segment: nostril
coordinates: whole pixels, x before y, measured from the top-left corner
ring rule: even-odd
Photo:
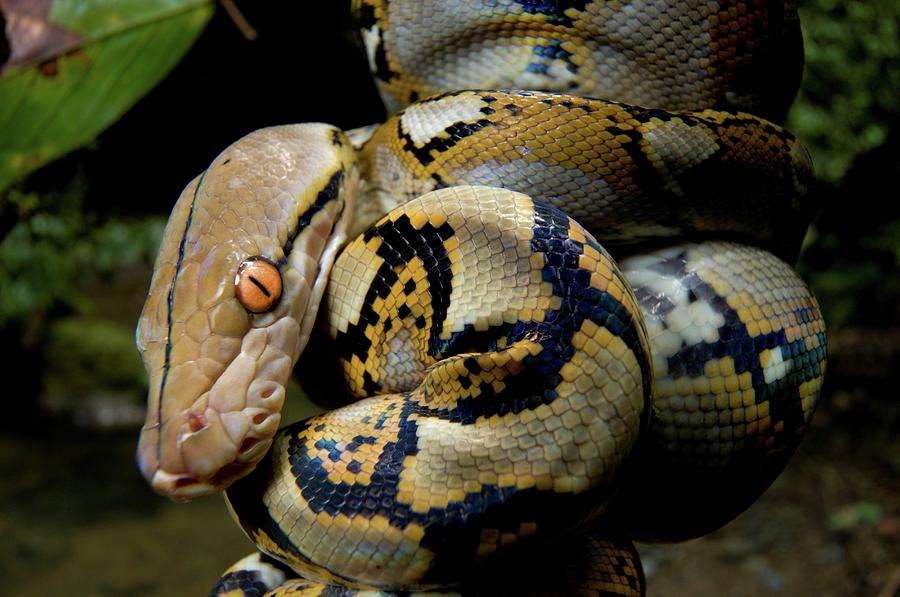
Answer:
[[[259,442],[257,438],[247,437],[242,443],[239,450],[241,453],[251,448]]]
[[[270,387],[261,392],[260,396],[265,399],[271,397],[276,389],[274,387]]]
[[[188,417],[188,427],[191,432],[196,432],[206,427],[207,423],[205,418],[203,415],[195,413],[190,413]]]
[[[253,423],[258,425],[265,421],[268,417],[269,415],[266,413],[259,413],[255,415],[254,415],[252,419]]]

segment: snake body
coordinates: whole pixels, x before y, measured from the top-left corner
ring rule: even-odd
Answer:
[[[372,70],[388,107],[409,105],[380,125],[346,133],[327,125],[292,125],[258,130],[226,149],[180,197],[168,225],[137,336],[151,380],[148,415],[138,452],[141,469],[157,490],[180,500],[224,489],[235,519],[264,553],[225,573],[214,594],[282,584],[278,594],[348,594],[355,590],[403,591],[455,586],[523,554],[520,547],[580,545],[576,561],[604,562],[577,572],[564,560],[556,563],[563,593],[641,594],[640,562],[624,535],[671,541],[718,528],[749,505],[784,467],[809,421],[824,375],[826,333],[815,299],[786,262],[795,257],[806,226],[805,192],[813,172],[807,151],[788,131],[738,107],[778,118],[794,95],[799,30],[794,12],[775,3],[609,4],[594,2],[414,2],[361,0],[355,6]],[[355,402],[278,431],[285,384],[310,335],[321,299],[322,322]],[[521,573],[518,592],[555,590]],[[666,110],[584,97],[581,93],[665,106]],[[577,530],[600,524],[603,534],[577,540]],[[549,91],[451,91],[496,86]],[[625,258],[620,270],[604,247]],[[766,76],[785,85],[758,85]]]
[[[751,239],[790,259],[797,253],[806,225],[804,199],[813,170],[807,151],[787,130],[752,115],[709,110],[679,113],[581,97],[535,92],[485,92],[465,91],[436,96],[413,104],[376,129],[360,150],[360,166],[367,197],[360,204],[353,230],[360,233],[370,222],[368,212],[383,213],[432,189],[465,184],[497,186],[527,193],[556,206],[592,230],[602,230],[604,246],[638,245],[669,238],[735,236]]]
[[[596,516],[619,464],[628,453],[649,410],[651,393],[649,348],[635,297],[611,259],[583,228],[557,210],[518,193],[486,187],[454,187],[423,196],[394,211],[345,249],[333,270],[326,304],[350,385],[356,394],[379,394],[287,428],[275,441],[271,458],[227,492],[228,501],[243,527],[268,554],[291,562],[305,578],[384,589],[441,587],[454,584],[472,564],[521,539],[549,539]],[[278,530],[295,529],[287,543],[272,529],[276,511]],[[283,475],[304,480],[292,486],[272,482]],[[472,222],[465,215],[482,211],[495,215]],[[289,502],[304,506],[286,509],[277,504]]]
[[[701,1],[681,3],[647,0],[625,4],[581,0],[494,0],[485,3],[462,0],[407,2],[391,0],[354,0],[354,9],[374,80],[390,113],[427,96],[456,89],[538,89],[580,96],[610,98],[631,104],[679,111],[712,108],[750,112],[775,121],[783,119],[799,85],[802,68],[802,40],[797,13],[791,5],[783,2]]]

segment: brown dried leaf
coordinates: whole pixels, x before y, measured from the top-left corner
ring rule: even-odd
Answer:
[[[52,24],[47,20],[53,0],[0,0],[0,13],[5,21],[4,33],[10,54],[0,66],[0,74],[9,68],[45,62],[76,47],[81,41],[81,37]]]

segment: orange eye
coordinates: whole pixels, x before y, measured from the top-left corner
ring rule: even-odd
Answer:
[[[235,291],[236,297],[246,310],[252,313],[264,313],[274,308],[280,298],[282,291],[282,280],[279,270],[272,262],[261,256],[244,259],[239,266],[235,280]]]

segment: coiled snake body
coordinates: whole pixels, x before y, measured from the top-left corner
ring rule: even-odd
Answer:
[[[224,489],[234,517],[266,556],[252,556],[224,574],[213,594],[348,594],[354,590],[407,591],[462,585],[468,591],[639,594],[644,590],[637,556],[625,537],[678,541],[719,527],[752,503],[784,467],[812,414],[825,369],[825,330],[815,299],[784,260],[795,258],[806,227],[804,195],[813,170],[806,151],[789,132],[756,115],[719,110],[751,109],[767,117],[782,117],[796,89],[800,34],[793,10],[774,3],[430,2],[360,0],[354,5],[374,76],[390,109],[405,107],[379,126],[345,133],[328,125],[292,125],[256,131],[225,150],[179,199],[168,225],[137,336],[151,380],[148,415],[138,451],[140,468],[156,489],[180,500]],[[276,432],[288,376],[310,337],[317,311],[355,402]],[[543,89],[549,91],[446,91],[497,87]]]

